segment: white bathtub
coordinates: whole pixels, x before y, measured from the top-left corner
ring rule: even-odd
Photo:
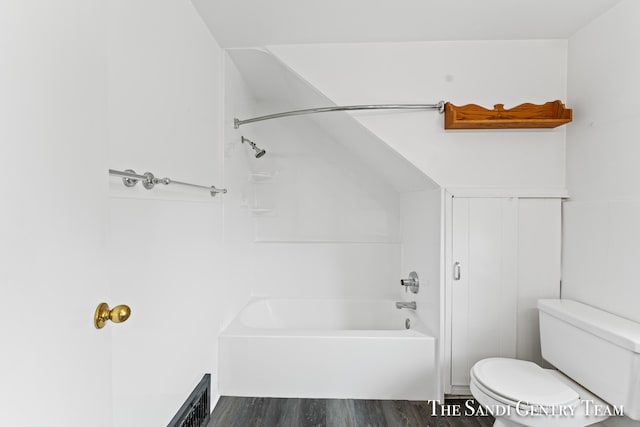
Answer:
[[[219,336],[219,374],[218,383],[220,395],[234,396],[377,399],[422,400],[439,399],[436,357],[436,339],[428,333],[410,309],[396,309],[394,300],[261,299],[250,302]],[[411,322],[411,329],[405,329],[406,318]]]

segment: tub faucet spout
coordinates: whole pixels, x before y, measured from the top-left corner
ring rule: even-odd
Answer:
[[[416,302],[414,301],[409,302],[399,301],[401,302],[396,302],[396,308],[399,309],[405,308],[416,309]]]

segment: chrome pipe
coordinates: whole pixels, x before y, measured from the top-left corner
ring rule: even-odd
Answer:
[[[214,186],[207,186],[195,184],[188,183],[174,180],[170,180],[169,178],[164,178],[170,182],[165,183],[168,184],[177,184],[185,186],[189,186],[195,188],[200,188],[205,189],[211,192],[212,196],[218,193],[227,193],[227,189],[219,189]]]
[[[130,170],[121,171],[110,169],[109,170],[109,175],[118,176],[124,178],[129,178],[137,180],[144,180],[148,178],[146,176],[137,174],[133,172],[129,172]]]
[[[406,308],[415,310],[416,308],[416,302],[414,301],[409,302],[401,301],[395,303],[397,309],[399,309]]]
[[[152,189],[157,184],[161,184],[166,185],[175,184],[197,188],[205,189],[209,191],[212,197],[219,193],[227,193],[227,189],[220,189],[213,186],[207,186],[189,183],[173,180],[169,178],[156,178],[151,172],[147,172],[143,175],[138,174],[134,171],[130,169],[123,171],[109,169],[109,174],[115,176],[121,177],[125,186],[132,187],[136,185],[138,181],[141,181],[143,186],[147,189]]]
[[[237,129],[242,125],[256,122],[284,117],[310,114],[327,112],[342,111],[370,110],[393,109],[412,109],[416,110],[437,109],[440,113],[444,112],[445,101],[441,101],[436,104],[390,104],[368,105],[337,106],[306,109],[290,111],[261,116],[242,120],[234,118],[234,128]]]

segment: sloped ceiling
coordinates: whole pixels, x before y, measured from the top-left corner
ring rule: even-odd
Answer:
[[[252,47],[283,44],[427,41],[436,40],[490,40],[567,38],[583,26],[619,2],[620,0],[423,0],[325,0],[317,2],[294,0],[191,0],[221,47]]]
[[[439,188],[438,184],[399,154],[385,142],[372,133],[347,113],[341,112],[287,118],[285,122],[290,127],[296,123],[303,123],[303,127],[315,127],[354,154],[365,165],[388,183],[398,192],[408,192]],[[230,49],[228,53],[251,90],[256,100],[265,102],[269,105],[280,105],[280,110],[267,109],[263,114],[302,108],[334,105],[326,96],[319,92],[267,51],[260,49]],[[252,123],[243,126],[251,127]]]

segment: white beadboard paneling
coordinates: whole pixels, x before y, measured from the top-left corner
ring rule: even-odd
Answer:
[[[451,373],[450,384],[455,386],[460,385],[469,385],[468,373],[470,368],[468,357],[470,351],[469,328],[470,301],[469,294],[469,267],[470,251],[469,247],[470,225],[469,221],[470,213],[470,199],[457,198],[452,205],[451,220],[453,230],[451,243],[452,251],[452,256],[449,274],[453,275],[454,268],[460,268],[460,275],[451,281],[451,299],[447,305],[451,310],[451,335],[446,338],[450,341],[451,351]]]
[[[518,199],[454,198],[453,207],[453,262],[460,262],[461,270],[460,280],[452,281],[452,385],[469,385],[469,369],[476,361],[493,356],[514,357],[516,352],[517,262]]]
[[[461,262],[461,280],[446,279],[450,294],[451,354],[444,355],[451,358],[451,391],[462,391],[469,385],[469,370],[474,363],[483,358],[501,356],[541,362],[537,310],[537,300],[544,298],[555,298],[559,297],[561,218],[561,199],[523,198],[453,198],[451,209],[451,259],[447,261],[445,274],[452,275],[454,262]]]
[[[519,199],[518,220],[518,245],[517,258],[518,262],[517,329],[517,350],[516,354],[518,359],[528,360],[541,364],[540,344],[537,303],[538,299],[553,298],[560,298],[561,252],[561,199]]]

